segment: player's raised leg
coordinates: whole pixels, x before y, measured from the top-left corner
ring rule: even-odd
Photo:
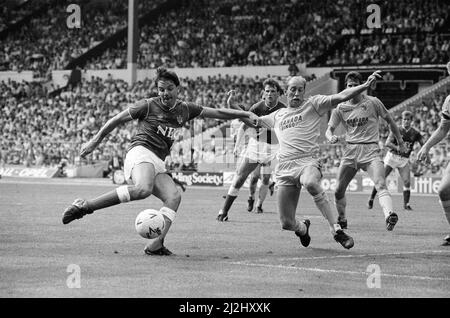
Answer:
[[[153,194],[163,202],[163,206],[159,211],[164,215],[165,221],[165,226],[160,236],[149,243],[144,250],[147,255],[168,255],[173,254],[168,249],[164,247],[164,240],[174,220],[181,201],[181,195],[174,181],[168,174],[163,173],[156,176],[153,189]]]
[[[373,181],[378,192],[379,203],[382,208],[386,223],[386,229],[391,232],[398,221],[398,215],[393,211],[393,207],[392,198],[387,188],[385,180],[385,174],[383,162],[380,160],[374,160],[367,166],[367,171],[369,175]]]
[[[335,191],[335,202],[338,214],[338,223],[342,229],[346,229],[348,226],[346,215],[346,207],[347,203],[346,199],[346,195],[345,195],[347,187],[356,174],[358,170],[351,166],[341,164],[339,168],[337,179],[337,185]]]
[[[313,166],[307,166],[304,170],[300,177],[300,182],[305,188],[312,197],[317,207],[320,211],[329,224],[331,234],[332,234],[334,239],[338,242],[344,247],[350,249],[355,244],[352,238],[346,234],[338,223],[335,212],[333,210],[327,195],[323,189],[320,183],[322,176],[320,170]]]
[[[152,194],[155,175],[155,168],[153,163],[143,162],[136,165],[132,168],[132,178],[135,185],[124,185],[117,188],[91,200],[76,199],[73,204],[64,210],[62,222],[66,225],[74,220],[82,218],[85,214],[90,214],[97,210],[134,200],[140,200],[146,198]]]
[[[410,188],[411,179],[410,172],[410,168],[409,164],[404,165],[406,166],[400,167],[398,168],[401,178],[403,182],[403,193],[404,209],[407,210],[412,210],[412,209],[409,202],[410,202],[410,197],[411,193]]]
[[[300,188],[293,185],[280,185],[278,190],[277,197],[277,203],[278,209],[281,225],[284,230],[294,231],[295,233],[300,239],[301,244],[305,247],[309,246],[311,239],[309,234],[310,220],[299,221],[295,216],[300,193]]]
[[[448,164],[445,171],[439,187],[438,192],[440,203],[442,207],[446,218],[449,225],[450,227],[450,164]],[[443,246],[450,246],[450,234],[444,238]]]
[[[377,190],[375,186],[374,186],[372,190],[371,195],[368,202],[368,209],[372,209],[373,207],[373,202],[375,198],[378,191]],[[385,177],[386,179],[393,170],[393,168],[389,165],[385,165]]]
[[[257,167],[258,163],[254,162],[250,162],[248,158],[244,158],[244,159],[241,163],[233,180],[233,182],[228,191],[224,204],[217,217],[217,221],[228,221],[228,213],[234,201],[237,197],[240,189],[244,183],[250,173]]]

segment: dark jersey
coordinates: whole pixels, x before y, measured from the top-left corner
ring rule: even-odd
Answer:
[[[405,153],[401,153],[393,149],[390,149],[391,152],[397,155],[408,158],[413,150],[415,142],[421,142],[422,140],[422,136],[419,131],[411,127],[407,130],[403,127],[399,127],[399,130],[402,138],[407,148],[407,152]],[[393,145],[398,145],[398,143],[392,132],[391,132],[388,138],[389,140],[391,137]]]
[[[265,116],[282,108],[286,108],[286,105],[280,101],[278,101],[276,105],[272,107],[268,107],[264,101],[265,100],[261,100],[250,107],[249,111],[252,112],[258,116],[258,117]],[[270,130],[264,129],[257,129],[256,139],[259,141],[267,142],[268,144],[272,144],[272,133],[275,133]],[[267,136],[262,136],[265,135]]]
[[[203,109],[203,107],[193,103],[184,102],[178,99],[175,104],[171,109],[167,109],[161,102],[159,97],[152,98],[139,101],[128,109],[130,116],[134,119],[138,119],[137,133],[133,136],[128,150],[138,145],[143,146],[156,154],[160,159],[164,161],[166,157],[170,153],[170,149],[173,143],[184,124],[188,121],[200,115]]]

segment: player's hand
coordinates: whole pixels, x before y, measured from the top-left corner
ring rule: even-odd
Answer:
[[[417,155],[417,158],[418,160],[423,162],[424,161],[428,161],[429,157],[428,152],[429,154],[429,149],[428,149],[424,147],[422,147],[419,151]]]
[[[235,107],[236,94],[236,90],[231,90],[227,92],[228,97],[227,101],[227,105],[231,108],[233,108],[234,105]]]
[[[335,135],[332,135],[330,139],[329,140],[330,144],[334,144],[338,142],[339,142],[339,137]]]
[[[233,150],[233,154],[236,158],[241,152],[241,147],[235,147]]]
[[[406,154],[408,150],[407,151],[407,147],[405,143],[401,143],[399,146],[399,152],[403,154]]]
[[[98,143],[93,140],[91,140],[86,143],[82,145],[80,153],[80,156],[83,158],[87,156],[89,154],[96,148],[97,144]]]
[[[377,79],[381,79],[383,77],[380,75],[381,71],[382,70],[377,70],[369,76],[366,82],[366,86],[369,87],[375,82],[376,82]]]

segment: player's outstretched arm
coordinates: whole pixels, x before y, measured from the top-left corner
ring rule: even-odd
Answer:
[[[204,117],[229,120],[227,119],[240,119],[249,124],[253,126],[257,126],[259,122],[259,117],[253,113],[246,111],[230,109],[217,109],[204,107],[203,109],[202,116]]]
[[[380,76],[381,71],[378,70],[369,76],[366,82],[360,85],[354,87],[348,88],[337,94],[331,95],[331,105],[333,109],[336,106],[340,103],[347,101],[358,95],[369,88],[377,79],[381,78],[381,74]]]
[[[128,108],[113,117],[106,122],[92,139],[83,145],[80,153],[81,157],[84,157],[93,151],[109,133],[113,130],[118,126],[124,123],[133,120],[129,113]]]
[[[446,122],[442,121],[441,122],[439,126],[436,131],[433,132],[433,133],[424,145],[423,145],[418,153],[418,160],[421,161],[426,159],[431,148],[442,140],[446,137],[450,129],[450,122]]]

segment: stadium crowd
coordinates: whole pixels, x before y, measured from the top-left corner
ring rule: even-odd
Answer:
[[[414,63],[439,63],[448,58],[448,37],[442,41],[435,32],[449,19],[450,6],[445,0],[409,1],[344,1],[318,0],[313,2],[292,0],[277,0],[276,9],[270,0],[248,1],[244,2],[236,0],[221,1],[215,0],[189,1],[183,0],[174,10],[170,10],[155,21],[146,21],[141,25],[138,63],[140,68],[153,68],[163,64],[169,67],[212,67],[254,65],[285,65],[303,63],[312,63],[344,35],[349,35],[344,44],[323,62],[329,65],[345,64]],[[82,0],[78,2],[82,8],[82,28],[69,30],[66,25],[66,2],[60,1],[47,13],[32,19],[0,43],[0,70],[34,70],[40,77],[49,76],[51,69],[62,69],[71,61],[127,25],[127,0],[107,1]],[[126,67],[126,39],[117,42],[101,55],[87,62],[84,67],[90,69],[113,69]],[[366,23],[366,7],[373,2],[378,4],[386,15],[380,35],[374,36],[360,35],[361,29]],[[158,1],[141,1],[139,12],[148,12],[164,0]],[[402,41],[395,34],[408,34]],[[9,19],[13,19],[10,13],[5,15]],[[34,8],[30,3],[28,12]],[[6,13],[13,10],[3,9]]]
[[[156,95],[153,81],[147,79],[141,82],[137,82],[130,88],[126,82],[109,77],[104,80],[94,77],[89,80],[83,80],[80,85],[69,88],[56,96],[51,96],[45,86],[36,82],[29,83],[9,81],[0,83],[0,133],[2,137],[0,144],[0,164],[9,164],[55,166],[63,161],[72,164],[81,163],[78,154],[81,144],[89,140],[106,120],[138,99],[151,97]],[[250,105],[260,99],[262,81],[258,78],[227,76],[212,76],[205,79],[181,79],[181,87],[180,98],[208,107],[226,107],[226,91],[232,88],[239,89],[238,99],[242,105]],[[192,168],[190,161],[201,162],[202,158],[207,158],[232,152],[232,147],[221,149],[222,153],[216,153],[214,140],[200,146],[180,141],[189,139],[195,133],[201,132],[222,122],[212,119],[207,120],[199,119],[183,128],[172,148],[172,158],[166,163],[173,168]],[[135,128],[136,122],[132,122],[118,130],[102,143],[85,162],[110,161],[115,156],[122,159]],[[415,117],[413,125],[420,130],[426,140],[437,127],[440,120],[440,110],[445,94],[436,94],[433,98],[424,100],[422,105],[414,111]],[[430,165],[414,165],[415,173],[440,173],[447,161],[447,147],[432,149],[432,160]],[[342,152],[342,145],[325,145],[321,146],[325,172],[336,172]],[[388,133],[387,126],[382,124],[380,133],[382,141],[386,140]]]
[[[149,79],[137,82],[130,88],[126,82],[109,78],[104,80],[97,78],[82,80],[81,84],[67,89],[56,96],[51,96],[45,86],[36,82],[19,82],[9,81],[0,83],[0,132],[2,136],[0,143],[0,163],[7,164],[42,165],[57,165],[64,159],[71,163],[78,163],[78,154],[81,144],[89,140],[93,135],[109,117],[119,112],[132,103],[140,99],[157,95],[153,81]],[[191,101],[207,107],[226,107],[226,91],[232,88],[239,89],[239,101],[246,106],[259,99],[262,86],[261,79],[227,76],[212,76],[205,79],[181,79],[181,89],[179,97],[187,101]],[[109,160],[113,154],[124,154],[134,130],[136,121],[117,130],[88,158],[92,161]],[[196,121],[202,128],[192,127],[192,132],[202,131],[219,123],[213,119]],[[185,131],[179,136],[181,141],[186,136]],[[191,131],[191,126],[185,128]]]
[[[50,78],[52,70],[65,68],[67,64],[121,29],[127,27],[127,0],[113,1],[104,1],[82,0],[77,2],[81,8],[81,28],[68,28],[67,23],[68,13],[66,13],[67,1],[57,1],[57,5],[50,7],[48,11],[38,17],[31,19],[19,29],[9,32],[6,38],[0,42],[0,71],[15,71],[30,70],[35,72],[37,77]],[[141,1],[139,11],[144,13],[154,8],[160,1]]]

